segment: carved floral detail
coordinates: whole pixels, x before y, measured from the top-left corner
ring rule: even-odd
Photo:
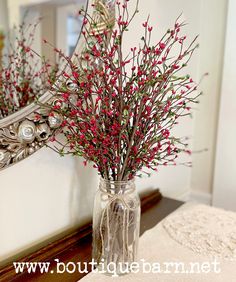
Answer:
[[[59,115],[55,113],[53,116],[49,116],[48,112],[44,110],[39,110],[39,111],[31,114],[25,119],[19,122],[15,122],[6,128],[0,128],[0,169],[10,165],[19,161],[34,153],[36,151],[45,145],[48,140],[55,132],[56,128],[59,127],[62,120]],[[53,117],[55,120],[51,121]]]

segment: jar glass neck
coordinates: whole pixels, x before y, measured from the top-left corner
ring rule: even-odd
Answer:
[[[117,193],[121,194],[130,193],[135,191],[135,186],[134,179],[126,181],[112,181],[101,178],[100,177],[100,182],[99,189],[112,194],[117,194]]]

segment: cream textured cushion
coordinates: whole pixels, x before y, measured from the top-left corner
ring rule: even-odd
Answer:
[[[143,273],[142,271],[136,274],[132,273],[121,277],[109,277],[102,274],[90,273],[80,281],[87,282],[100,282],[113,281],[142,282],[146,281],[151,282],[158,281],[162,282],[169,281],[182,282],[199,281],[215,282],[219,281],[226,282],[236,282],[236,261],[235,257],[236,251],[236,213],[228,212],[218,209],[202,205],[188,203],[181,207],[153,228],[145,232],[140,239],[139,248],[139,259],[143,259],[147,262],[152,263],[158,263],[161,269],[171,273]],[[162,264],[173,262],[183,263],[176,271],[181,272],[184,263],[185,270],[191,270],[190,263],[195,263],[191,271],[198,272],[200,266],[201,273],[175,273],[176,267]],[[218,264],[215,268],[216,272],[220,270],[220,273],[215,273],[213,263],[216,255]],[[202,272],[201,267],[206,273]]]

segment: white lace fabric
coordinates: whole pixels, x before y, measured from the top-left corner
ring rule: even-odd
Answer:
[[[189,209],[177,212],[167,217],[162,223],[164,228],[171,237],[173,239],[179,243],[195,252],[208,256],[212,256],[227,259],[236,259],[236,213],[216,208],[203,205],[197,205]]]

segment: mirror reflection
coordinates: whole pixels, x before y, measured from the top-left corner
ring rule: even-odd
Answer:
[[[0,104],[0,119],[4,118],[24,107],[32,103],[38,97],[44,94],[49,86],[56,80],[56,75],[59,62],[54,49],[55,48],[61,49],[66,55],[71,56],[77,43],[80,33],[82,25],[82,18],[78,12],[82,7],[86,7],[87,0],[76,0],[72,1],[62,0],[4,0],[0,2]]]

